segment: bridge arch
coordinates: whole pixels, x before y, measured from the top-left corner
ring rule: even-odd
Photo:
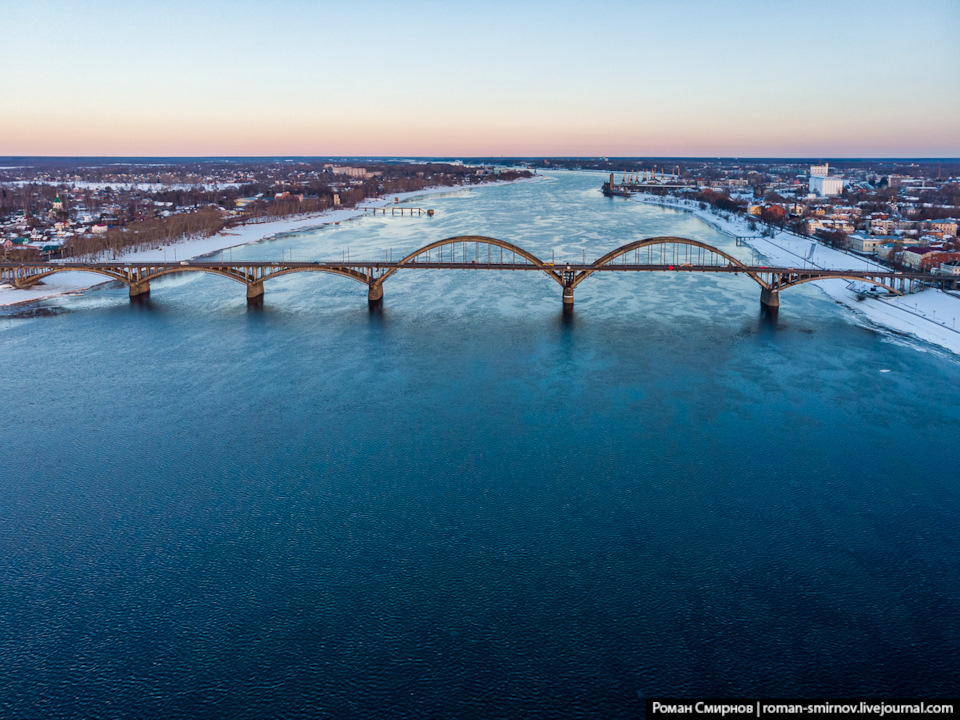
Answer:
[[[160,271],[144,275],[134,282],[139,283],[149,282],[165,275],[173,275],[188,272],[200,272],[223,276],[241,284],[248,284],[248,280],[244,274],[240,272],[232,272],[216,268],[186,265],[182,265],[162,269]]]
[[[390,269],[375,281],[378,285],[402,267],[416,262],[416,258],[445,245],[452,245],[472,243],[496,247],[512,252],[516,255],[525,259],[560,284],[563,285],[563,281],[560,275],[551,265],[547,266],[542,260],[525,249],[503,240],[486,236],[464,235],[450,237],[431,243],[416,250],[398,262],[396,267]]]
[[[742,269],[745,274],[749,276],[763,288],[769,289],[769,285],[760,278],[757,273],[750,271],[746,265],[736,258],[713,246],[697,241],[685,238],[673,236],[657,236],[628,243],[609,252],[592,263],[592,269],[587,269],[578,272],[569,287],[574,288],[599,268],[632,251],[645,247],[674,244],[699,248],[723,258],[729,263]]]
[[[240,266],[223,268],[188,264],[165,268],[157,272],[142,276],[133,282],[127,282],[131,289],[131,296],[144,292],[149,292],[149,283],[154,279],[167,275],[189,272],[200,272],[225,277],[245,286],[248,302],[262,297],[264,293],[264,282],[275,277],[300,272],[312,272],[339,275],[361,283],[372,289],[372,278],[361,272],[348,268],[336,268],[316,266],[302,266],[282,268],[272,272],[257,273],[255,266]]]
[[[365,285],[369,285],[373,281],[372,277],[364,273],[346,268],[314,267],[294,267],[275,271],[263,276],[260,282],[285,275],[302,272],[317,272],[338,275],[352,279]]]
[[[242,284],[246,284],[247,280],[244,274],[215,268],[185,265],[164,268],[156,272],[133,276],[122,272],[94,266],[88,268],[64,267],[52,267],[25,277],[21,287],[28,287],[34,285],[44,278],[57,273],[68,272],[77,272],[97,274],[112,280],[121,282],[127,285],[136,285],[149,282],[162,276],[187,272],[202,272],[224,276]]]
[[[40,280],[58,273],[67,272],[73,272],[88,273],[100,275],[114,281],[119,281],[129,285],[129,281],[123,274],[105,269],[101,268],[82,268],[82,269],[67,267],[52,267],[41,272],[25,276],[20,280],[13,278],[13,283],[15,287],[22,289],[30,288],[37,284]]]
[[[133,283],[149,282],[165,275],[174,275],[189,272],[198,272],[222,276],[244,285],[263,282],[270,279],[293,273],[308,272],[319,272],[344,276],[366,285],[370,282],[371,278],[363,273],[349,269],[301,266],[282,269],[262,275],[258,278],[239,269],[229,269],[189,264],[171,266],[154,273],[146,274],[136,279]],[[121,274],[115,277],[129,285],[130,281]]]
[[[137,282],[148,282],[164,275],[177,274],[184,272],[201,272],[223,276],[242,284],[260,283],[270,279],[293,273],[310,272],[317,272],[340,275],[365,284],[369,283],[370,279],[366,274],[348,269],[302,266],[285,268],[256,277],[239,270],[233,271],[214,267],[193,265],[174,266],[149,275],[145,275]]]

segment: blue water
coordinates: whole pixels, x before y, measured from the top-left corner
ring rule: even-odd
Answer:
[[[267,282],[264,308],[248,311],[242,287],[224,278],[192,275],[155,282],[148,305],[131,305],[123,287],[105,287],[0,315],[0,716],[7,718],[507,718],[633,718],[655,696],[955,696],[960,662],[960,363],[928,346],[872,331],[810,286],[784,292],[779,318],[761,316],[757,285],[745,278],[674,275],[594,276],[578,287],[574,316],[563,317],[558,284],[527,273],[406,271],[386,281],[384,310],[370,314],[363,285],[331,275],[293,275]],[[669,234],[702,240],[749,259],[742,247],[688,215],[599,196],[600,175],[558,173],[545,182],[458,192],[411,203],[438,209],[436,218],[364,218],[231,251],[233,259],[320,259],[399,256],[434,239],[464,233],[499,236],[548,258],[589,260],[635,238]]]

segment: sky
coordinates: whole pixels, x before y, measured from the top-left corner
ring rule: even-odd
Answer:
[[[294,0],[127,0],[0,0],[0,155],[241,156],[545,156],[960,157],[960,0],[805,0],[640,0],[572,1]]]

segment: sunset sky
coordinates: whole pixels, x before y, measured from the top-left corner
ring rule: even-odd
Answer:
[[[960,4],[959,0],[863,1],[712,0],[571,2],[337,1],[167,0],[163,2],[0,0],[0,155],[505,155],[915,157],[960,157]]]

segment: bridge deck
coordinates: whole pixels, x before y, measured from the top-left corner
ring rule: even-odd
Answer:
[[[779,306],[779,291],[813,281],[840,278],[876,285],[896,294],[913,291],[917,285],[935,284],[955,286],[956,280],[950,281],[921,272],[905,272],[883,269],[824,269],[813,267],[784,267],[749,265],[720,249],[692,239],[673,236],[662,236],[631,241],[590,262],[546,261],[508,241],[477,235],[462,235],[434,241],[395,261],[386,251],[382,260],[353,260],[343,256],[340,260],[292,261],[255,261],[193,260],[154,262],[0,262],[0,282],[7,282],[18,288],[32,287],[52,274],[67,271],[90,272],[127,284],[131,298],[149,294],[152,282],[166,275],[198,272],[219,275],[245,285],[248,302],[262,302],[265,281],[292,273],[323,272],[347,277],[366,286],[371,304],[382,302],[384,282],[399,270],[479,270],[536,271],[561,285],[564,307],[573,306],[575,288],[595,273],[624,272],[675,272],[729,274],[744,274],[761,287],[761,306],[771,309]]]
[[[0,270],[15,269],[43,272],[55,269],[80,271],[109,270],[120,272],[133,269],[156,270],[163,268],[169,271],[211,269],[243,271],[249,269],[294,270],[339,270],[346,269],[387,271],[393,269],[491,270],[580,272],[680,272],[739,273],[798,275],[805,277],[858,277],[933,281],[938,277],[924,272],[911,272],[849,269],[837,270],[804,267],[740,266],[729,264],[677,264],[623,263],[611,262],[600,266],[581,263],[546,263],[540,266],[529,262],[486,262],[428,261],[413,259],[405,263],[384,261],[320,261],[298,262],[238,261],[138,262],[65,262],[41,263],[0,262]]]

